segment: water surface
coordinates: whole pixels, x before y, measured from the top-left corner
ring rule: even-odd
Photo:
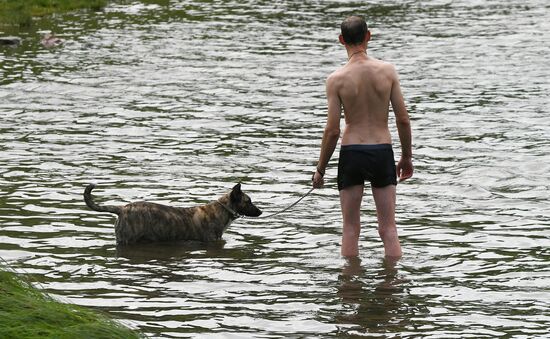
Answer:
[[[67,42],[60,48],[42,49],[35,30],[17,32],[24,40],[21,47],[0,49],[0,256],[51,294],[70,302],[101,310],[155,338],[190,337],[308,337],[545,337],[550,323],[550,213],[547,174],[550,170],[549,63],[549,8],[546,2],[459,1],[355,2],[324,1],[248,2],[177,1],[142,4],[111,5],[99,13],[74,13],[36,21],[36,30],[53,30]],[[337,43],[339,22],[349,13],[366,13],[373,34],[369,54],[396,64],[412,120],[416,172],[414,178],[398,187],[398,224],[405,256],[398,262],[384,261],[371,195],[364,195],[360,259],[348,261],[339,256],[341,221],[335,180],[337,152],[327,172],[327,188],[315,192],[288,213],[267,220],[237,219],[219,243],[206,245],[183,243],[116,248],[112,215],[90,211],[81,200],[85,184],[97,182],[97,200],[115,204],[144,200],[186,207],[211,201],[241,181],[243,188],[266,213],[277,211],[307,192],[317,158],[325,117],[324,82],[329,73],[346,62],[345,50]],[[400,153],[394,123],[391,119],[396,155]]]

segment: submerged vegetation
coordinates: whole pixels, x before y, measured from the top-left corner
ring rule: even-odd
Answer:
[[[29,26],[32,24],[32,18],[63,12],[82,9],[95,10],[99,10],[107,5],[107,0],[0,0],[0,26],[10,25]]]
[[[82,307],[58,302],[37,290],[29,283],[24,281],[15,274],[4,270],[0,266],[0,338],[109,338],[140,338],[139,334],[109,319],[105,316]]]

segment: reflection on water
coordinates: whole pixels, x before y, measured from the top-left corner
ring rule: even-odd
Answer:
[[[429,313],[427,309],[420,310],[417,305],[411,304],[412,299],[406,286],[408,281],[398,276],[397,260],[387,259],[382,261],[381,267],[367,267],[361,264],[361,258],[349,258],[346,262],[339,277],[338,295],[342,301],[344,308],[336,318],[336,322],[346,329],[340,332],[348,335],[382,333],[386,335],[398,335],[411,326],[411,320],[417,313]]]
[[[104,12],[71,14],[37,20],[35,30],[3,33],[24,38],[20,47],[0,50],[0,253],[17,271],[31,275],[46,291],[76,303],[100,309],[154,337],[440,337],[544,337],[548,329],[550,214],[547,173],[550,169],[547,59],[550,49],[545,33],[550,29],[549,9],[543,0],[517,2],[461,0],[457,1],[373,2],[296,1],[272,2],[151,1],[109,5]],[[414,127],[415,178],[398,187],[398,223],[405,257],[397,262],[383,261],[372,198],[365,196],[359,260],[343,260],[339,255],[341,220],[335,182],[335,161],[327,172],[327,188],[315,191],[289,212],[268,220],[239,219],[225,232],[223,241],[208,245],[183,242],[116,248],[113,216],[88,210],[82,199],[83,188],[90,182],[100,183],[97,190],[108,205],[143,200],[184,207],[212,201],[239,182],[267,216],[307,193],[325,119],[324,79],[347,59],[337,42],[338,24],[350,12],[367,12],[373,36],[368,53],[397,65]],[[40,31],[52,31],[66,42],[61,48],[45,49],[40,44]]]
[[[187,256],[191,253],[204,251],[204,255],[211,257],[215,257],[221,253],[225,244],[224,239],[210,243],[204,243],[192,241],[182,241],[147,244],[140,244],[121,246],[117,246],[116,253],[117,257],[125,258],[133,262],[146,262],[152,260],[166,261],[175,260]]]

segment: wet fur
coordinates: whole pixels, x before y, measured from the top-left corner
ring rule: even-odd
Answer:
[[[95,188],[95,184],[89,184],[84,191],[84,200],[88,207],[96,211],[113,213],[119,215],[115,225],[115,231],[117,244],[149,243],[165,241],[192,240],[207,242],[221,239],[223,233],[227,228],[238,216],[231,213],[228,209],[246,216],[258,216],[262,213],[257,207],[253,205],[249,197],[241,191],[241,185],[237,184],[230,192],[222,196],[215,202],[200,206],[185,208],[174,207],[148,202],[136,202],[121,206],[101,206],[94,202],[90,192]]]

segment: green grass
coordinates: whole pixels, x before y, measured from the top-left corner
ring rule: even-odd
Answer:
[[[81,9],[95,10],[99,10],[106,6],[108,0],[0,0],[0,26],[12,25],[27,26],[32,25],[32,18]]]
[[[10,338],[19,339],[34,338],[38,339],[49,338],[70,339],[87,338],[103,338],[107,339],[118,338],[143,338],[139,334],[111,320],[104,315],[79,306],[58,302],[39,291],[13,273],[0,270],[0,338]]]

